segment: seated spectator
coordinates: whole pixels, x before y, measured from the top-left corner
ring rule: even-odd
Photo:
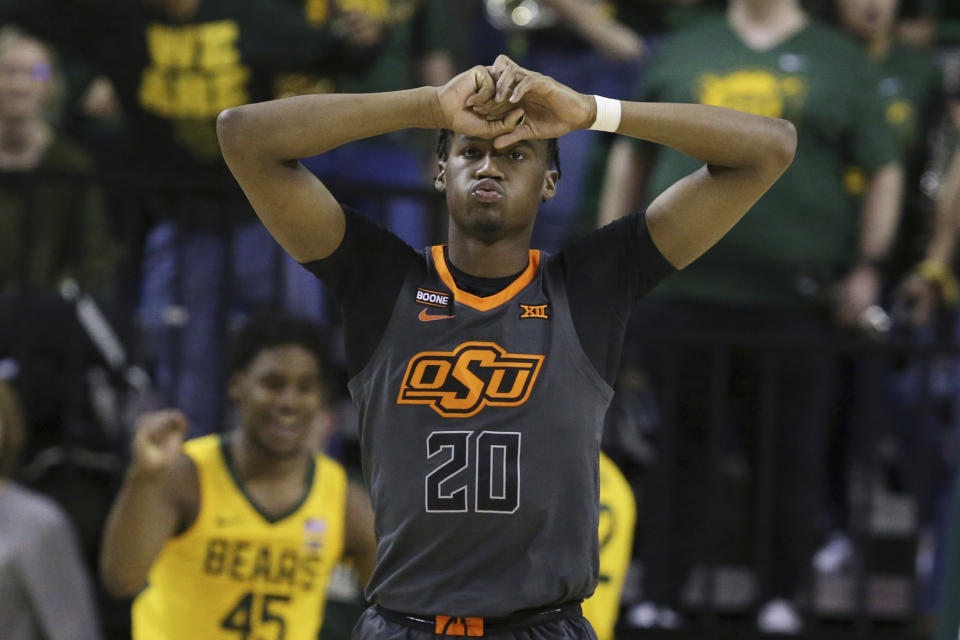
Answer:
[[[91,583],[80,557],[79,547],[72,527],[62,510],[52,501],[8,479],[17,461],[24,434],[22,411],[11,388],[0,379],[0,626],[5,640],[96,640],[101,638]]]
[[[80,351],[86,349],[73,307],[60,296],[60,287],[69,283],[87,291],[104,293],[109,289],[116,253],[106,221],[105,207],[99,188],[82,175],[93,168],[87,153],[59,135],[54,126],[59,108],[60,76],[53,53],[47,45],[8,26],[0,31],[0,358],[9,357],[17,361],[19,372],[16,383],[37,440],[62,429],[67,406],[86,383],[77,379],[77,366],[88,356]],[[57,174],[74,174],[68,180]]]
[[[109,281],[114,253],[106,226],[104,207],[100,193],[91,183],[58,180],[55,184],[45,183],[42,174],[37,182],[13,179],[49,172],[87,172],[93,167],[84,151],[57,135],[52,122],[56,116],[59,79],[52,52],[44,43],[8,27],[0,31],[0,174],[4,178],[0,191],[0,274],[0,294],[8,294],[26,287],[54,293],[65,278],[72,278],[86,288],[102,289]]]

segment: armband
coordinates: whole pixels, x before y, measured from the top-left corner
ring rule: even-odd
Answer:
[[[621,120],[622,110],[620,101],[600,96],[594,95],[597,108],[597,112],[595,121],[589,128],[589,130],[611,132],[615,132],[619,127]]]

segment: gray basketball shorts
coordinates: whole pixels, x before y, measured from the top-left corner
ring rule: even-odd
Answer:
[[[578,602],[524,614],[492,619],[432,617],[398,613],[373,605],[364,611],[352,632],[352,640],[436,640],[441,637],[453,640],[468,640],[475,637],[502,640],[597,640],[597,636],[588,621],[583,617]]]

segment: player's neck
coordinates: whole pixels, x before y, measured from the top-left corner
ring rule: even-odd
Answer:
[[[525,269],[529,261],[530,235],[513,236],[488,244],[458,232],[455,227],[451,226],[448,243],[448,255],[451,263],[462,272],[473,276],[487,278],[500,278],[515,274]]]
[[[281,458],[271,455],[246,436],[242,430],[238,429],[228,440],[228,445],[235,469],[242,480],[260,479],[271,480],[279,480],[291,477],[302,478],[311,455],[304,449],[297,454]]]
[[[771,49],[786,41],[806,26],[807,16],[796,0],[731,0],[727,15],[730,26],[749,47],[758,50],[766,50]]]

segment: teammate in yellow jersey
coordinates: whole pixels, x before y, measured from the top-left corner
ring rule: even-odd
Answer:
[[[309,323],[283,318],[261,318],[246,325],[234,339],[227,390],[234,409],[234,427],[227,433],[183,442],[188,422],[178,410],[147,413],[139,421],[133,445],[133,460],[107,523],[101,559],[102,578],[109,591],[118,596],[137,596],[133,606],[133,636],[135,640],[250,640],[315,640],[322,622],[324,599],[330,572],[341,556],[351,558],[364,583],[372,570],[375,554],[372,513],[365,489],[348,482],[343,467],[329,458],[311,453],[308,437],[324,405],[323,353],[316,328]]]
[[[613,640],[615,625],[619,614],[620,600],[628,566],[631,558],[636,518],[636,504],[633,492],[628,482],[616,465],[601,450],[599,464],[600,489],[599,498],[599,538],[600,548],[598,585],[592,595],[582,603],[583,614],[595,629],[598,640]]]

